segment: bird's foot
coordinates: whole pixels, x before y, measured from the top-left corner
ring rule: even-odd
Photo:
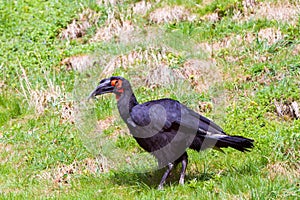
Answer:
[[[163,190],[163,185],[161,183],[158,187],[158,190]]]
[[[184,177],[181,176],[179,182],[180,185],[184,185]]]
[[[180,179],[179,182],[180,185],[184,185],[184,179]]]

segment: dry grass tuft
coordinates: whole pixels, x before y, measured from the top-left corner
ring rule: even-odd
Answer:
[[[248,13],[253,12],[253,10],[257,4],[256,0],[243,0],[242,2],[243,8],[245,13],[246,12]]]
[[[210,102],[198,102],[198,106],[199,112],[203,113],[206,112],[211,112],[213,109],[213,104]]]
[[[276,109],[276,113],[277,113],[279,117],[281,117],[285,119],[298,119],[300,118],[299,107],[297,102],[295,101],[291,102],[287,101],[285,102],[281,101],[279,102],[275,100],[274,103]]]
[[[287,75],[287,74],[283,72],[279,72],[274,75],[271,76],[270,74],[271,72],[269,71],[271,70],[266,67],[264,67],[264,68],[260,74],[254,77],[249,77],[249,81],[251,80],[257,82],[262,85],[269,85],[273,82],[278,82],[283,80]],[[260,62],[264,62],[269,59],[268,58],[267,56],[257,56],[257,60]]]
[[[111,59],[109,63],[104,67],[103,74],[104,77],[111,76],[115,70],[122,67],[125,69],[127,69],[127,67],[132,67],[136,62],[134,61],[138,60],[142,60],[143,58],[143,56],[141,52],[139,51],[133,51],[128,54],[122,55],[117,56]]]
[[[253,14],[254,9],[257,4],[256,0],[244,0],[242,1],[243,9],[241,10],[237,8],[236,7],[233,11],[233,15],[232,19],[236,21],[241,21],[239,20],[245,21],[245,15]],[[219,9],[218,8],[215,12],[204,15],[201,19],[207,21],[214,23],[220,20],[224,14],[223,11],[221,13]],[[229,7],[227,9],[231,8],[233,7]]]
[[[199,47],[203,50],[209,55],[211,55],[212,58],[214,54],[214,53],[219,51],[222,49],[229,49],[238,51],[242,51],[245,47],[246,46],[252,43],[256,38],[256,36],[252,33],[246,33],[242,35],[237,35],[233,34],[222,39],[216,42],[210,44],[208,43],[203,43],[199,44]],[[234,61],[239,58],[228,58],[232,61]]]
[[[183,77],[178,76],[180,75],[173,72],[175,71],[171,69],[166,63],[162,62],[150,70],[144,81],[147,87],[152,88],[168,85],[173,84],[175,84],[178,79]]]
[[[292,53],[294,55],[299,55],[300,53],[300,44],[296,44],[298,45],[295,45]]]
[[[32,84],[29,80],[27,76],[24,68],[20,68],[22,69],[22,74],[19,81],[20,81],[23,94],[25,98],[31,107],[34,107],[37,114],[41,114],[44,113],[45,109],[49,108],[50,106],[59,102],[62,98],[62,92],[60,86],[56,85],[49,79],[47,79],[47,89],[37,89],[33,88]]]
[[[118,120],[117,119],[116,116],[110,116],[103,120],[99,120],[97,123],[97,126],[96,130],[99,131],[100,131],[108,129],[112,124],[113,126],[114,121]]]
[[[153,3],[146,1],[140,1],[132,4],[127,8],[121,8],[116,5],[123,3],[123,1],[111,0],[109,1],[98,1],[98,4],[102,5],[111,6],[107,8],[108,15],[108,19],[106,20],[105,24],[98,29],[94,37],[89,41],[91,42],[104,41],[108,41],[112,39],[118,40],[122,42],[127,42],[132,40],[136,33],[139,33],[139,30],[137,26],[135,26],[131,19],[133,14],[144,15],[151,9]]]
[[[78,56],[73,56],[63,59],[61,62],[62,65],[65,65],[67,70],[76,70],[81,72],[88,68],[89,68],[95,65],[97,61],[95,57],[90,55],[76,55]]]
[[[128,40],[137,28],[133,25],[132,21],[128,20],[128,15],[130,15],[127,10],[126,10],[122,12],[118,11],[117,8],[113,7],[113,8],[108,9],[108,18],[103,26],[98,29],[95,35],[90,41],[91,42],[104,41],[108,41],[114,38],[122,41],[124,40]]]
[[[194,59],[189,59],[191,60],[187,60],[183,65],[182,68],[176,69],[177,73],[181,74],[185,79],[189,80],[191,84],[198,92],[202,92],[206,91],[213,85],[219,82],[222,82],[222,76],[217,67],[215,62],[213,61],[200,60]]]
[[[13,150],[13,146],[10,144],[8,144],[0,143],[0,164],[6,164],[4,163],[9,162],[9,159],[14,156],[15,156],[16,151]],[[2,136],[0,132],[0,134],[0,139]]]
[[[66,122],[74,124],[75,122],[75,115],[74,102],[72,101],[67,101],[69,102],[64,102],[62,105],[62,107],[60,111],[61,115],[61,121],[62,123],[66,123]]]
[[[192,14],[185,8],[181,6],[175,6],[171,7],[169,6],[165,6],[167,7],[159,8],[157,9],[150,13],[150,14],[149,18],[150,22],[159,24],[162,23],[171,23],[183,21],[193,21],[196,19],[196,15]]]
[[[59,85],[55,85],[51,79],[47,79],[47,88],[43,88],[39,89],[33,87],[32,83],[29,80],[26,73],[24,68],[21,66],[22,74],[19,79],[20,84],[24,98],[28,102],[29,106],[34,108],[36,113],[39,115],[44,114],[45,110],[54,108],[59,110],[61,117],[62,122],[74,123],[75,120],[74,115],[74,109],[73,102],[67,99],[67,96],[63,93],[62,89]]]
[[[136,75],[134,75],[135,79],[130,81],[134,84],[142,84],[148,87],[153,88],[166,84],[171,84],[175,83],[176,79],[184,77],[176,73],[172,68],[174,65],[178,65],[179,68],[182,65],[178,59],[181,56],[169,49],[164,47],[160,48],[150,47],[146,49],[139,49],[132,51],[127,54],[117,56],[110,61],[105,67],[103,71],[103,76],[106,77],[111,75],[116,69],[121,68],[125,70],[134,68]]]
[[[248,32],[241,34],[232,34],[221,39],[217,41],[210,43],[204,42],[206,43],[200,43],[198,46],[208,55],[212,58],[214,58],[215,54],[220,51],[224,49],[227,49],[231,51],[237,52],[241,52],[245,50],[245,48],[249,47],[250,46],[257,41],[257,40],[270,46],[277,43],[284,39],[285,36],[284,36],[280,30],[281,29],[271,28],[265,28],[267,29],[262,29],[258,32],[257,36],[255,33]],[[224,57],[225,58],[227,62],[235,62],[237,61],[241,58],[237,56],[231,56],[231,54],[225,54]],[[257,54],[252,56],[260,62],[264,62],[268,59],[268,57]],[[295,47],[294,53],[297,53],[297,47]]]
[[[96,12],[90,9],[86,9],[81,13],[79,14],[78,19],[74,19],[71,24],[68,25],[66,29],[62,31],[61,35],[60,35],[62,39],[74,39],[79,38],[85,35],[88,28],[90,28],[92,25],[97,24],[99,16],[98,15]]]
[[[290,166],[288,163],[284,162],[277,162],[275,163],[269,164],[268,163],[267,168],[269,172],[269,178],[272,180],[278,176],[279,175],[287,177],[287,180],[291,180],[289,179],[292,178],[300,177],[300,172],[298,168],[297,170],[297,166]]]
[[[119,123],[114,123],[117,122],[115,121],[120,122],[119,120],[121,120],[120,116],[116,114],[117,115],[110,116],[102,120],[98,120],[97,123],[95,130],[96,136],[92,136],[91,134],[91,138],[97,138],[97,140],[101,140],[102,141],[97,141],[97,143],[94,143],[95,146],[98,150],[107,145],[108,141],[111,141],[116,140],[121,136],[128,135],[128,131],[126,127],[122,125],[119,125]],[[99,134],[103,134],[103,131],[107,130],[113,127],[114,131],[107,135],[101,135],[99,139]],[[98,152],[96,155],[104,153],[105,156],[105,153],[103,152]]]
[[[300,4],[295,2],[293,3],[287,0],[278,2],[261,2],[259,3],[254,0],[244,0],[243,3],[243,9],[242,11],[238,10],[235,10],[235,16],[232,18],[238,22],[243,22],[245,21],[261,19],[274,20],[282,22],[289,23],[295,25],[297,22],[300,11]]]
[[[1,80],[0,83],[0,92],[1,92],[8,86],[6,85],[4,80]]]
[[[134,14],[145,15],[147,12],[148,11],[151,9],[152,5],[151,3],[144,0],[142,1],[137,2],[132,5],[132,9]]]
[[[103,71],[104,75],[107,76],[111,75],[116,69],[121,68],[127,69],[129,68],[146,67],[152,69],[150,68],[155,68],[155,66],[159,66],[161,62],[166,62],[167,60],[167,54],[168,50],[165,48],[156,48],[150,47],[146,49],[139,49],[132,51],[127,54],[120,55],[113,58],[105,67]]]
[[[256,17],[261,18],[265,18],[268,20],[273,20],[285,22],[293,24],[297,22],[299,14],[300,9],[300,5],[299,2],[296,4],[291,4],[289,0],[288,2],[287,0],[286,1],[282,1],[277,3],[270,3],[268,2],[259,4],[257,8],[258,8],[255,12]]]
[[[214,61],[199,60],[197,59],[184,60],[181,55],[171,49],[165,48],[156,48],[150,47],[147,49],[140,49],[132,51],[127,54],[118,56],[112,59],[105,67],[101,76],[106,77],[112,75],[115,70],[122,67],[125,70],[134,68],[137,75],[134,80],[131,80],[133,84],[143,84],[150,88],[154,88],[165,85],[175,84],[179,79],[183,80],[187,79],[197,91],[202,92],[207,90],[214,84],[222,80],[222,76],[218,70]]]
[[[215,13],[210,13],[205,15],[200,19],[202,19],[206,21],[208,21],[212,23],[214,23],[220,20],[222,18],[220,18],[218,13],[214,12]]]
[[[103,41],[108,41],[114,38],[121,40],[125,40],[130,37],[131,33],[133,33],[136,28],[134,26],[131,21],[127,20],[128,21],[120,22],[119,20],[115,19],[110,19],[112,20],[107,21],[104,26],[98,29],[95,35],[90,41],[90,42]]]
[[[40,174],[37,174],[36,177],[40,179],[49,180],[59,185],[67,185],[71,184],[72,178],[77,176],[78,175],[90,175],[90,174],[94,175],[99,173],[108,171],[108,169],[106,165],[100,160],[96,158],[96,159],[87,158],[81,161],[75,161],[71,164],[69,165],[61,164],[59,165],[55,168],[48,170],[46,170]]]
[[[258,39],[261,41],[266,41],[268,45],[272,45],[279,41],[283,39],[284,37],[279,29],[271,28],[265,28],[267,29],[263,29],[258,32]]]

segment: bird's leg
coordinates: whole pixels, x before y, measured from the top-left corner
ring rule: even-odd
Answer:
[[[158,187],[159,190],[163,189],[163,185],[165,182],[170,173],[174,166],[174,164],[173,163],[169,163],[168,166],[168,168],[165,172],[162,178]]]
[[[187,156],[184,156],[181,162],[182,163],[182,167],[181,171],[180,176],[179,184],[183,185],[184,184],[184,180],[186,172],[187,164],[188,164],[188,160]]]

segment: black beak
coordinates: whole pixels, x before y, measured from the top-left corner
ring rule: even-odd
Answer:
[[[95,96],[107,93],[112,93],[114,89],[114,88],[111,84],[110,79],[106,79],[102,80],[98,86],[91,92],[87,99],[88,100],[95,97]]]

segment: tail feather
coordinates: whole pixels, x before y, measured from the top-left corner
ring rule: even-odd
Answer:
[[[222,137],[218,138],[217,142],[215,146],[219,148],[226,147],[231,147],[235,149],[243,152],[247,151],[251,151],[249,149],[253,148],[254,146],[253,141],[254,143],[254,140],[240,136],[224,136],[226,137]]]

